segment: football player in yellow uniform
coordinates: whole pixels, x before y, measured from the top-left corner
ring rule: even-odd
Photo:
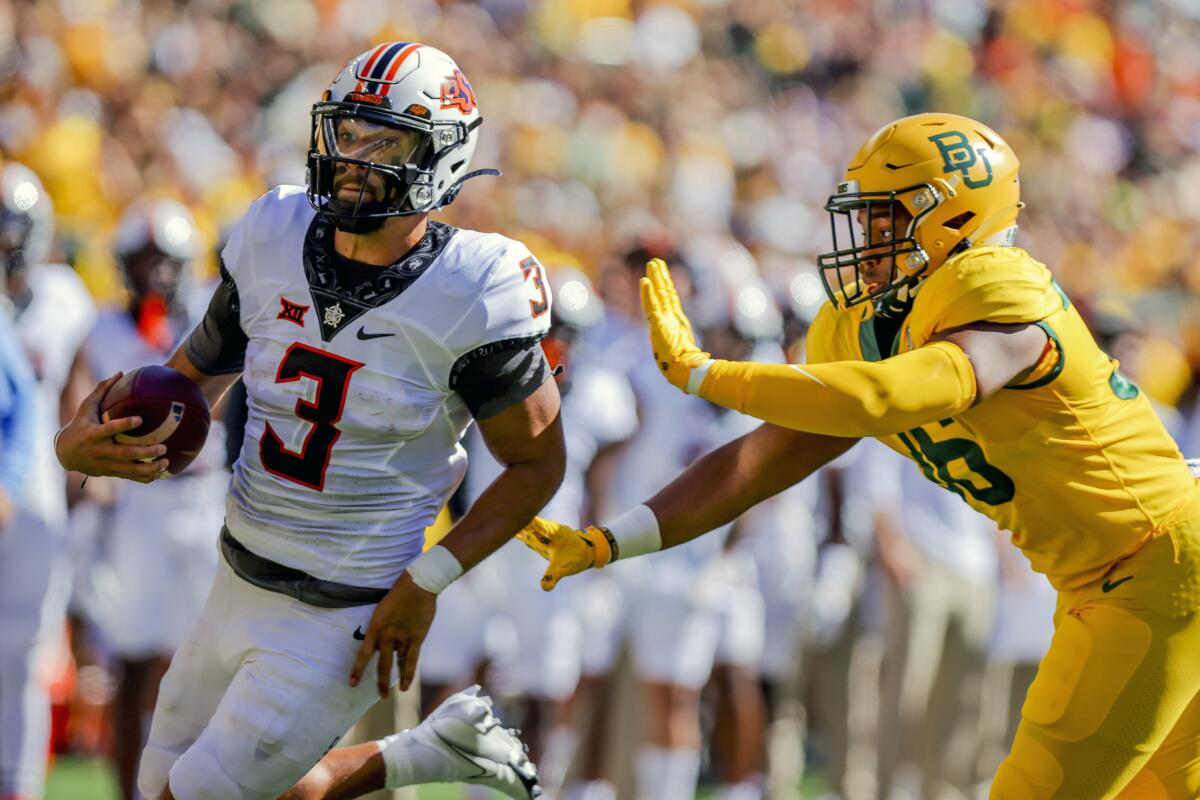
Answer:
[[[686,541],[739,516],[751,505],[797,482],[865,436],[875,436],[917,463],[925,474],[1001,525],[1059,591],[1055,638],[1027,697],[1013,749],[995,776],[991,798],[1200,798],[1200,485],[1140,391],[1097,346],[1074,306],[1043,265],[1012,244],[1020,203],[1017,157],[1000,135],[974,120],[947,114],[924,114],[901,119],[876,132],[859,150],[826,207],[834,224],[834,249],[818,260],[831,299],[810,328],[807,366],[715,361],[697,347],[664,263],[651,262],[641,288],[656,360],[669,381],[682,390],[762,419],[768,424],[701,459],[652,499],[604,526],[578,531],[539,517],[520,536],[551,561],[542,586],[548,590],[565,575]]]

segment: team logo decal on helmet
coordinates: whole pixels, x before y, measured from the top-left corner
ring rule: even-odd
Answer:
[[[364,234],[378,229],[388,217],[426,213],[453,202],[464,181],[479,174],[500,174],[495,170],[467,171],[482,121],[474,93],[465,75],[448,55],[435,48],[415,42],[387,42],[357,56],[342,69],[320,101],[313,106],[308,166],[308,198],[315,209],[329,216],[340,230]]]
[[[992,168],[985,149],[981,148],[977,151],[972,148],[966,135],[960,131],[954,130],[937,134],[928,138],[938,147],[944,162],[944,173],[960,172],[967,187],[973,189],[981,188],[989,185],[993,178]],[[974,180],[970,174],[971,169],[981,160],[986,172],[985,176]]]
[[[471,86],[465,75],[459,70],[455,70],[452,75],[448,76],[442,86],[440,100],[442,109],[457,108],[463,115],[470,114],[477,106],[475,95]]]
[[[824,207],[830,215],[833,249],[817,257],[819,273],[832,303],[841,309],[859,305],[879,313],[899,313],[908,306],[923,280],[949,259],[975,244],[1011,245],[1020,208],[1019,163],[1012,149],[996,132],[975,120],[952,114],[929,113],[902,118],[876,131],[859,149]]]

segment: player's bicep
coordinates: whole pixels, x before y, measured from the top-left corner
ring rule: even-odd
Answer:
[[[1006,324],[978,322],[939,334],[935,339],[951,342],[963,350],[971,364],[976,380],[976,404],[1006,386],[1022,383],[1022,379],[1034,371],[1046,353],[1051,342],[1044,330],[1035,324]]]
[[[201,374],[215,376],[237,375],[243,370],[248,338],[241,325],[240,316],[240,300],[236,283],[223,262],[220,265],[220,278],[204,316],[185,342],[181,350],[185,351],[187,362]]]
[[[560,396],[555,381],[546,381],[528,396],[495,415],[479,421],[481,435],[490,452],[502,465],[509,466],[520,463],[539,461],[560,462],[566,457],[560,415]]]

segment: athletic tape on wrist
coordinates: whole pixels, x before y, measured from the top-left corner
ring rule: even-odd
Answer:
[[[407,569],[409,576],[417,586],[433,594],[438,594],[464,573],[462,566],[450,551],[441,545],[435,545],[412,562]]]
[[[613,549],[613,561],[662,550],[661,536],[657,519],[652,510],[643,504],[625,513],[602,528],[607,531],[615,545]]]
[[[714,363],[714,359],[707,359],[702,365],[689,371],[688,379],[685,391],[691,395],[698,395],[701,385],[709,370]]]

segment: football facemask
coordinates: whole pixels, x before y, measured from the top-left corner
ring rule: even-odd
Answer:
[[[843,183],[824,207],[830,217],[833,250],[817,256],[820,277],[830,299],[837,307],[848,308],[870,300],[882,307],[907,300],[926,273],[930,259],[916,238],[917,227],[942,200],[934,186],[925,184],[887,192],[861,192],[851,183]]]

